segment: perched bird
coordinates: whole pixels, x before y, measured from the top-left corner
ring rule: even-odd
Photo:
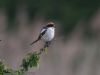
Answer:
[[[31,45],[32,45],[42,39],[43,41],[44,39],[44,41],[48,46],[53,39],[55,34],[55,26],[53,22],[48,22],[50,23],[46,23],[48,24],[42,28],[40,34],[37,39],[30,44]]]

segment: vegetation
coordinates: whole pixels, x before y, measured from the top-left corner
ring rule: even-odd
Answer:
[[[36,51],[32,53],[28,53],[23,60],[21,66],[20,64],[20,68],[17,70],[13,70],[13,69],[8,67],[7,65],[6,67],[6,63],[5,65],[3,61],[0,61],[0,75],[7,75],[5,74],[12,75],[25,75],[25,73],[29,71],[30,68],[38,67],[39,65],[40,55],[44,52],[45,52],[48,47],[46,46],[45,46],[38,51]]]

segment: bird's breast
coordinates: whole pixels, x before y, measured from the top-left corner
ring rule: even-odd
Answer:
[[[46,41],[51,41],[54,37],[55,32],[54,28],[48,28],[46,32],[43,36],[43,40]]]

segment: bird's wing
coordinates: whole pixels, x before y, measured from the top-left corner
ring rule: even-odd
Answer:
[[[47,29],[42,29],[41,34],[40,32],[41,37],[46,33]]]
[[[40,34],[44,32],[46,29],[42,29]]]
[[[33,41],[30,45],[34,44],[35,43],[40,40],[42,36],[46,33],[47,29],[45,26],[41,31],[39,36],[38,36],[37,40]]]

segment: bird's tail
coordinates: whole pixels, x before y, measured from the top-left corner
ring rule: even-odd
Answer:
[[[40,35],[37,40],[33,41],[30,45],[32,45],[37,42],[41,39]]]
[[[32,45],[38,41],[40,41],[38,39],[34,41],[29,45]]]

